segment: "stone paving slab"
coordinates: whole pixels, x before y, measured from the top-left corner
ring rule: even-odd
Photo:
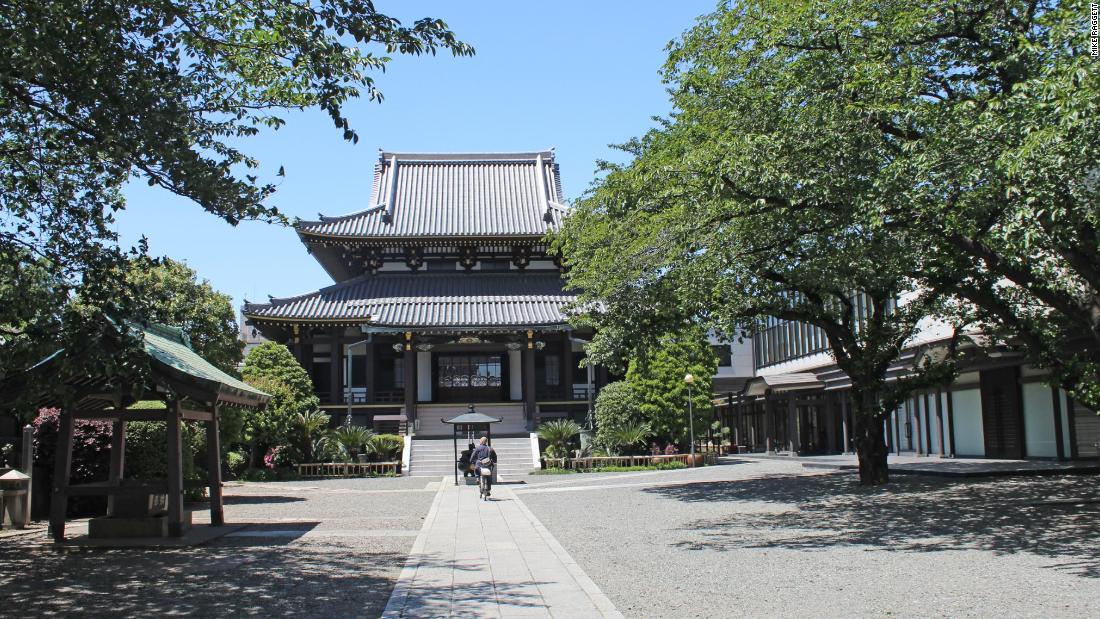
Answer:
[[[1089,474],[1100,473],[1100,463],[1093,461],[1022,460],[975,458],[947,458],[936,455],[927,456],[907,455],[889,455],[888,466],[891,473],[964,478],[1058,475],[1071,474]],[[858,460],[855,454],[798,457],[766,454],[742,454],[730,456],[719,460],[783,460],[801,464],[803,468],[848,471],[858,470]]]
[[[476,488],[442,483],[383,614],[383,618],[476,616],[481,617],[622,617],[610,601],[550,533],[508,488],[495,486],[493,500],[480,502]]]

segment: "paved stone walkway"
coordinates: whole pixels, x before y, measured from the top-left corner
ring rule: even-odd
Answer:
[[[614,606],[555,539],[507,486],[496,486],[491,501],[480,501],[476,488],[445,483],[441,487],[386,607],[383,618],[471,616],[484,617],[623,617]]]

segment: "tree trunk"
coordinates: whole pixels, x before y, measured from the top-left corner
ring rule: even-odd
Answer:
[[[888,452],[881,421],[876,414],[878,405],[875,394],[859,394],[853,389],[854,410],[853,421],[859,469],[860,485],[866,486],[886,484],[889,480],[887,460]]]

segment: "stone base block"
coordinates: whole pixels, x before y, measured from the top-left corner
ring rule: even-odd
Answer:
[[[145,517],[103,517],[90,519],[88,525],[88,537],[95,539],[143,538],[168,537],[168,518],[163,515]],[[184,532],[190,528],[192,519],[191,512],[185,510],[182,525]]]

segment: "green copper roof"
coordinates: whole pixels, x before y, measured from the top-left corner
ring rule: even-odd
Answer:
[[[145,352],[155,361],[179,372],[194,378],[217,383],[222,387],[241,396],[262,401],[269,399],[269,395],[226,373],[211,364],[194,352],[187,337],[181,329],[160,325],[151,325],[146,327],[134,326],[142,332]]]

